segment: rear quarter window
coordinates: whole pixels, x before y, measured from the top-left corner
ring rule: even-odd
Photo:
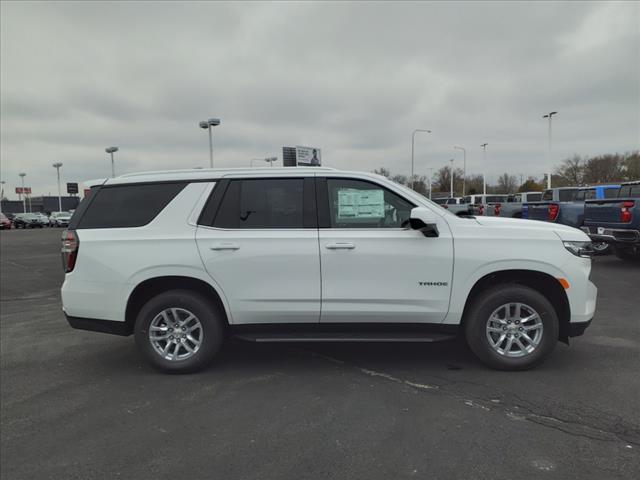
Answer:
[[[563,202],[567,202],[575,200],[578,192],[578,190],[566,189],[568,190],[560,190],[559,193],[559,201]]]
[[[72,220],[71,228],[84,229],[141,227],[150,223],[187,184],[186,182],[143,184],[108,186],[102,187],[92,192],[84,199]],[[84,213],[81,212],[84,203]]]

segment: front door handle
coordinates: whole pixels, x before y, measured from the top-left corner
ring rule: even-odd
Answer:
[[[325,248],[333,250],[338,249],[354,249],[355,245],[352,243],[330,243],[325,245]]]
[[[235,243],[223,242],[221,243],[216,243],[211,245],[210,248],[212,250],[237,250],[241,247],[239,245]]]

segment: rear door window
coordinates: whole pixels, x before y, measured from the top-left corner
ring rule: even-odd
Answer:
[[[292,229],[305,228],[304,178],[290,178],[284,179],[270,178],[261,179],[232,180],[227,188],[213,223],[213,227],[231,229],[278,229],[287,228]]]
[[[85,198],[73,218],[71,228],[86,229],[138,227],[146,225],[152,221],[186,185],[186,182],[167,183],[133,184],[126,185],[104,186],[89,194],[94,198]],[[81,213],[83,203],[86,204],[84,214]]]
[[[618,196],[618,190],[620,189],[614,188],[606,188],[608,189],[604,189],[604,198],[606,199],[617,198]]]

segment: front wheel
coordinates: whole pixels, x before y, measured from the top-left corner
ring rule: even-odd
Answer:
[[[470,348],[481,361],[491,367],[503,370],[524,370],[534,367],[546,359],[556,346],[559,333],[559,323],[557,313],[547,298],[532,288],[515,284],[502,284],[480,294],[471,307],[465,321],[465,333],[467,342]]]
[[[221,347],[224,337],[224,318],[215,305],[198,293],[185,290],[172,290],[160,294],[148,301],[139,312],[135,327],[135,340],[139,349],[153,366],[168,373],[188,373],[197,371],[207,366]]]

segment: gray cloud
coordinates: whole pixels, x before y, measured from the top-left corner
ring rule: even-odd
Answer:
[[[247,166],[251,158],[281,154],[282,145],[307,144],[322,147],[324,163],[341,168],[370,170],[384,165],[399,173],[408,173],[412,129],[431,128],[434,134],[416,138],[416,167],[419,173],[445,165],[451,157],[461,159],[453,144],[467,146],[469,173],[486,172],[491,180],[504,171],[539,175],[546,170],[546,124],[540,116],[552,109],[560,112],[554,124],[554,160],[577,153],[590,155],[638,148],[640,127],[640,6],[633,2],[557,2],[553,3],[491,2],[426,3],[378,2],[257,3],[113,2],[3,2],[1,7],[0,130],[1,177],[12,191],[22,170],[37,194],[56,191],[53,161],[64,161],[62,172],[65,182],[107,176],[111,168],[103,147],[116,143],[122,149],[116,155],[117,172],[202,166],[208,163],[207,138],[196,122],[215,115],[224,121],[214,132],[217,166]],[[488,162],[483,165],[480,144],[489,141]]]

